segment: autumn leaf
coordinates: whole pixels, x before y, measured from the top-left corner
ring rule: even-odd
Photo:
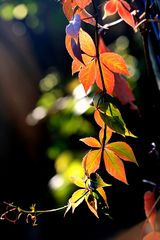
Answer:
[[[94,173],[94,178],[88,175],[85,175],[84,178],[80,178],[76,176],[77,177],[72,177],[72,182],[81,188],[75,191],[72,195],[68,202],[68,206],[66,210],[64,215],[71,209],[72,209],[72,213],[74,213],[75,209],[85,200],[86,203],[91,212],[98,218],[99,217],[97,211],[98,207],[98,204],[97,204],[99,200],[96,196],[97,196],[96,191],[98,191],[104,201],[106,206],[108,207],[107,199],[104,189],[103,191],[103,187],[107,187],[112,185],[105,183],[98,173]]]
[[[93,1],[91,0],[75,0],[78,6],[82,9],[83,9],[87,6]]]
[[[154,232],[156,231],[152,232],[151,232],[144,237],[143,240],[159,240],[160,238],[160,232]]]
[[[87,93],[94,83],[102,90],[106,90],[108,94],[112,94],[114,89],[115,84],[115,80],[114,73],[128,74],[128,69],[122,57],[115,53],[108,52],[107,47],[105,53],[105,47],[102,39],[100,37],[99,51],[100,55],[99,58],[100,64],[98,61],[96,53],[96,48],[93,40],[90,35],[81,28],[79,32],[79,45],[77,41],[74,42],[70,36],[66,36],[66,48],[73,59],[72,74],[79,71],[78,77],[84,88],[86,93]],[[80,45],[81,55],[74,52],[73,45],[75,49]],[[82,56],[82,62],[79,56]],[[101,66],[101,72],[99,71]]]
[[[74,10],[77,5],[75,1],[69,0],[63,0],[62,2],[63,6],[63,10],[64,14],[69,21],[72,20],[74,14]]]
[[[120,158],[112,151],[110,151],[109,149],[106,151],[104,151],[104,160],[106,171],[115,178],[127,184],[127,181],[125,172],[124,165]]]
[[[85,137],[87,138],[83,138],[79,140],[85,143],[85,144],[91,147],[96,147],[94,148],[98,147],[97,148],[101,147],[101,145],[97,139],[92,137]]]
[[[115,73],[124,74],[129,74],[128,69],[126,65],[124,60],[119,54],[111,52],[107,52],[100,55],[101,63],[102,61],[104,65],[111,71]]]
[[[108,16],[110,16],[118,12],[118,13],[123,20],[128,24],[134,28],[135,26],[135,22],[133,17],[130,11],[131,9],[130,5],[125,1],[123,0],[110,0],[106,2],[104,6],[104,14],[103,19],[107,17]]]
[[[96,50],[95,45],[92,39],[88,33],[81,29],[79,33],[79,37],[80,47],[83,52],[88,55],[92,57],[95,57],[96,55]]]
[[[136,160],[135,156],[132,149],[127,143],[123,142],[114,142],[106,145],[107,149],[111,150],[112,151],[120,158],[126,161],[129,161],[137,164],[138,165],[137,161]]]
[[[148,192],[145,192],[144,197],[144,208],[146,216],[151,226],[153,231],[155,230],[156,213],[156,211],[155,207],[153,207],[155,203],[155,193],[150,191],[146,191]]]
[[[90,175],[90,174],[95,172],[99,167],[101,159],[101,149],[97,149],[99,150],[93,150],[88,152],[84,157],[82,161],[82,165],[84,168],[87,174]]]
[[[131,88],[128,83],[126,79],[124,79],[121,75],[117,74],[115,74],[115,83],[113,92],[113,96],[114,96],[124,105],[128,104],[130,105],[130,109],[135,110],[137,110],[137,106],[134,104],[135,98],[131,89]]]

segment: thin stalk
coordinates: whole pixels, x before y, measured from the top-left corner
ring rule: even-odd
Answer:
[[[107,92],[107,90],[105,86],[104,79],[103,75],[102,68],[100,60],[99,47],[99,32],[98,34],[99,29],[98,18],[98,14],[97,7],[94,0],[92,0],[93,8],[95,12],[95,19],[96,23],[95,28],[95,38],[96,54],[97,60],[99,68],[101,79],[102,81],[103,91]]]
[[[102,83],[103,91],[103,92],[107,93],[107,90],[105,85],[104,78],[102,70],[101,62],[100,61],[99,44],[99,29],[98,18],[98,14],[97,7],[95,3],[95,0],[92,0],[93,8],[95,12],[95,19],[96,23],[95,28],[95,38],[96,54],[97,60],[100,73]],[[105,123],[104,128],[104,133],[102,141],[102,146],[101,161],[102,163],[104,151],[106,140],[106,136],[107,126]]]

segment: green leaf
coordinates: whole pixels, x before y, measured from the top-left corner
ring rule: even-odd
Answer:
[[[96,173],[97,189],[98,188],[102,187],[100,188],[105,187],[111,186],[111,184],[108,184],[104,182],[102,178],[101,178],[99,174]]]
[[[122,120],[118,117],[120,116],[109,116],[106,114],[100,113],[102,119],[107,125],[107,126],[117,133],[124,135],[125,133],[125,126],[123,121],[120,121]]]

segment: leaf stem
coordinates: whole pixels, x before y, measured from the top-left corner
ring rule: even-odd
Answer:
[[[96,54],[97,60],[99,68],[101,78],[102,82],[103,92],[104,90],[107,94],[107,90],[105,86],[103,72],[102,73],[102,68],[100,60],[99,47],[99,29],[98,18],[98,14],[97,7],[95,3],[95,0],[92,0],[93,8],[95,12],[95,19],[96,23],[95,28],[95,38]]]

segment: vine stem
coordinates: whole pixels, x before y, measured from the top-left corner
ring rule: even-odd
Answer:
[[[105,86],[103,72],[102,73],[102,68],[100,60],[99,47],[99,29],[98,18],[98,14],[97,7],[94,0],[92,0],[93,8],[95,12],[95,19],[96,23],[95,28],[95,38],[96,54],[97,60],[99,68],[101,79],[102,81],[103,91],[107,92],[107,90]]]
[[[98,14],[97,7],[95,3],[95,0],[92,0],[93,7],[95,14],[95,19],[96,23],[95,28],[95,38],[96,54],[97,60],[100,73],[102,83],[103,91],[106,95],[107,94],[107,90],[105,85],[104,78],[102,70],[101,62],[100,61],[99,44],[99,31]],[[106,136],[107,126],[105,122],[104,129],[104,133],[102,141],[102,147],[101,160],[103,160],[104,148],[105,148]]]
[[[49,213],[59,211],[64,209],[68,207],[68,205],[65,205],[61,207],[52,209],[42,210],[34,210],[36,209],[32,210],[33,209],[29,210],[26,210],[19,207],[11,203],[4,202],[6,205],[14,209],[16,209],[19,211],[17,212],[22,212],[28,214],[36,214]]]

